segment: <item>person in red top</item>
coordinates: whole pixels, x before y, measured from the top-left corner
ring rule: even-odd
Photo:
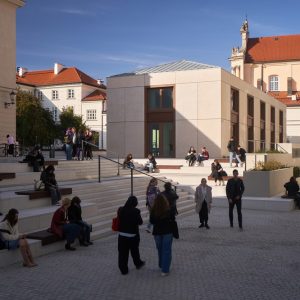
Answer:
[[[70,223],[68,217],[68,208],[69,208],[71,204],[71,200],[68,198],[64,198],[62,201],[62,206],[56,210],[52,218],[51,227],[51,232],[53,233],[60,238],[62,239],[66,238],[67,242],[64,249],[73,251],[77,249],[71,246],[71,245],[80,234],[80,227],[79,225]]]
[[[202,165],[202,161],[210,159],[209,158],[209,153],[206,148],[207,147],[203,147],[201,151],[201,153],[199,153],[197,158],[198,166],[201,166]]]

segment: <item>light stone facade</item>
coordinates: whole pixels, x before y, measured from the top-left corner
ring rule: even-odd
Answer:
[[[247,132],[247,95],[254,96],[254,139],[260,141],[260,100],[266,104],[266,145],[270,144],[270,110],[272,105],[275,109],[276,115],[275,129],[276,135],[275,140],[279,143],[279,111],[283,111],[284,125],[286,114],[286,106],[277,100],[219,67],[206,69],[129,75],[127,74],[109,77],[107,81],[108,111],[108,149],[123,156],[130,152],[135,157],[144,157],[147,152],[145,145],[146,126],[145,121],[145,92],[147,87],[158,87],[173,86],[174,93],[175,123],[175,158],[183,158],[186,154],[188,149],[192,144],[198,152],[203,146],[207,147],[212,157],[228,156],[227,144],[231,134],[231,89],[233,88],[239,91],[239,142],[245,149],[248,141]],[[284,127],[283,137],[284,141],[286,132]]]
[[[16,135],[16,105],[10,105],[5,109],[5,102],[11,102],[10,95],[11,91],[16,89],[15,75],[16,63],[16,8],[24,6],[24,1],[14,0],[0,0],[0,143],[6,143],[6,135],[9,134],[15,137]]]

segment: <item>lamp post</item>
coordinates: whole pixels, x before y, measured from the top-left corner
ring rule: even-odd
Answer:
[[[13,89],[9,95],[10,95],[10,102],[4,102],[5,108],[7,108],[11,105],[14,105],[15,103],[15,99],[16,93],[14,91]]]

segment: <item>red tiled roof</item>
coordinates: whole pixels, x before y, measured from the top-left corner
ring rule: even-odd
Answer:
[[[60,85],[64,84],[77,83],[82,83],[93,86],[98,87],[106,87],[103,85],[99,85],[96,80],[74,67],[66,68],[62,69],[59,73],[55,75],[53,70],[49,70],[31,71],[27,72],[21,77],[17,75],[17,79],[16,80],[18,84],[30,85],[37,86]]]
[[[245,59],[245,63],[251,63],[279,61],[285,61],[300,60],[300,35],[286,35],[284,36],[261,37],[259,38],[249,38],[247,44],[247,49]]]
[[[284,104],[288,106],[300,106],[300,93],[293,93],[294,96],[296,96],[296,100],[292,100],[292,97],[290,96],[288,96],[288,92],[284,91],[280,91],[276,92],[268,92],[269,95],[275,98]]]
[[[95,101],[104,100],[108,99],[106,97],[106,92],[100,90],[96,90],[94,91],[90,94],[81,100],[84,101]]]

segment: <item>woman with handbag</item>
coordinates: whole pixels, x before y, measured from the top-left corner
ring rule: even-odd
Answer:
[[[172,246],[174,227],[174,220],[175,216],[172,216],[168,201],[164,195],[160,194],[156,197],[152,210],[151,208],[150,221],[153,226],[153,233],[156,246],[158,253],[159,267],[161,270],[161,276],[165,276],[169,275],[171,262],[172,258]]]
[[[13,250],[19,248],[23,259],[23,267],[33,267],[37,266],[34,260],[27,240],[25,235],[19,233],[18,224],[18,211],[12,207],[6,215],[0,224],[0,232],[1,238],[4,243],[5,248],[9,250]]]
[[[139,231],[139,227],[143,222],[140,214],[140,210],[136,208],[138,204],[137,198],[134,196],[130,196],[123,207],[120,207],[118,211],[119,224],[118,249],[118,265],[122,275],[128,274],[128,265],[129,251],[131,254],[132,258],[135,265],[136,269],[140,269],[145,265],[145,261],[142,261],[140,257],[139,247],[140,239]]]

